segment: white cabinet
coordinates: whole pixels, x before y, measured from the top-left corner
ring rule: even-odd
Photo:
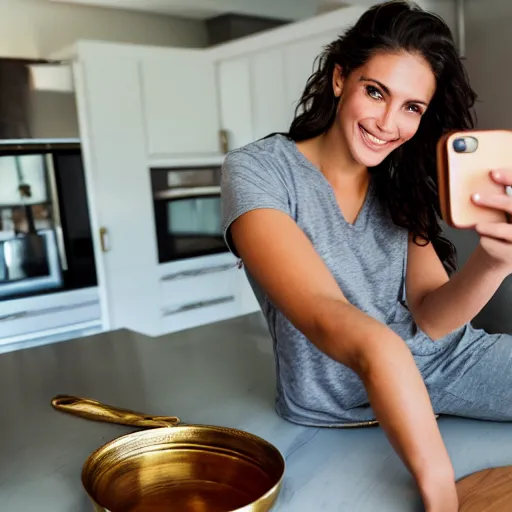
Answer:
[[[159,331],[159,320],[157,254],[151,186],[144,141],[144,121],[138,61],[127,52],[118,51],[115,46],[107,51],[101,44],[86,43],[79,45],[79,62],[75,66],[75,79],[87,185],[91,215],[103,321],[105,329],[128,328],[148,335]],[[104,236],[100,238],[100,230],[104,230]]]
[[[152,157],[164,155],[179,156],[217,155],[221,153],[219,117],[216,87],[215,65],[202,50],[169,49],[165,55],[153,57],[149,55],[141,60],[140,65],[143,105],[143,115],[146,134],[148,155]]]
[[[232,59],[220,61],[217,68],[217,84],[221,116],[221,128],[227,132],[229,149],[236,149],[271,133],[279,131],[288,131],[288,115],[286,105],[286,91],[284,79],[283,58],[282,48],[275,48]]]
[[[308,79],[316,68],[316,64],[315,60],[321,53],[324,46],[332,42],[337,37],[338,31],[331,30],[319,35],[285,45],[282,50],[283,56],[285,83],[285,99],[287,114],[287,120],[290,124],[294,118],[295,109],[302,95]]]
[[[250,56],[251,78],[251,98],[253,117],[253,130],[254,138],[258,139],[274,132],[288,131],[288,111],[286,99],[286,92],[284,66],[284,55],[281,47],[263,51]]]
[[[331,29],[294,42],[285,42],[274,47],[251,52],[244,55],[219,60],[217,64],[217,82],[220,110],[220,126],[228,132],[230,149],[235,149],[274,132],[287,132],[294,117],[296,108],[308,79],[312,73],[316,57],[320,55],[324,47],[337,37],[338,30]]]
[[[199,258],[194,262],[168,265],[169,270],[163,274],[160,281],[162,325],[163,332],[174,332],[214,321],[236,316],[238,311],[236,279],[237,273],[236,262],[230,254]]]
[[[247,144],[254,140],[251,93],[252,87],[250,59],[246,57],[224,60],[218,64],[217,71],[221,126],[227,133],[229,149],[238,148]]]
[[[94,43],[81,43],[78,48],[78,61],[74,66],[78,106],[95,249],[103,325],[106,330],[126,328],[149,335],[155,335],[237,315],[239,310],[238,289],[233,272],[225,271],[198,275],[187,279],[161,278],[158,262],[154,213],[149,164],[159,157],[170,160],[182,157],[182,165],[190,165],[199,158],[219,157],[218,144],[219,122],[214,64],[196,50],[181,70],[174,50],[162,50],[155,55],[149,50],[131,52],[122,45],[106,45]],[[195,261],[184,261],[184,266],[194,270]]]
[[[238,261],[230,252],[216,255],[208,256],[161,265],[159,269],[160,279],[160,293],[162,324],[162,334],[181,330],[250,313],[258,310],[259,306],[249,285],[244,270],[238,267]]]
[[[0,316],[0,347],[6,345],[20,343],[45,337],[57,336],[67,332],[98,327],[101,323],[100,303],[97,289],[93,287],[84,289],[3,301]]]

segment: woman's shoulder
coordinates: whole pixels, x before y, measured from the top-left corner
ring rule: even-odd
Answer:
[[[239,148],[230,151],[226,156],[223,165],[223,172],[228,175],[234,173],[238,174],[248,171],[255,174],[261,174],[259,173],[278,175],[282,177],[286,177],[290,175],[293,167],[293,150],[292,146],[293,142],[284,134],[276,133],[245,145]]]

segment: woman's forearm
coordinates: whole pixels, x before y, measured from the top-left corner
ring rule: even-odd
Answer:
[[[368,393],[370,403],[382,428],[386,432],[388,439],[415,479],[422,495],[426,510],[456,512],[458,507],[453,468],[439,430],[425,385],[408,349],[400,339],[391,343],[393,350],[383,350],[374,357],[367,370],[361,377]]]
[[[370,403],[378,421],[396,451],[416,480],[428,510],[436,511],[457,512],[457,500],[452,465],[440,434],[426,387],[412,355],[405,342],[386,326],[347,303],[332,309],[325,307],[328,329],[323,331],[328,335],[318,341],[320,348],[332,357],[352,368],[360,377],[367,391]],[[437,506],[436,500],[441,499],[446,503],[445,508]]]
[[[492,297],[506,276],[502,269],[494,267],[488,263],[488,257],[479,246],[461,270],[457,273],[445,284],[425,296],[414,312],[414,318],[419,327],[433,340],[439,339],[469,322],[477,315]]]

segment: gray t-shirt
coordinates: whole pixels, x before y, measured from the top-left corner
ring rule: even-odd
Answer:
[[[351,224],[344,219],[331,186],[324,176],[298,149],[295,142],[282,135],[274,135],[230,152],[225,159],[222,176],[223,226],[226,241],[236,255],[229,236],[229,226],[242,214],[258,208],[270,208],[282,211],[291,217],[308,237],[339,285],[346,298],[354,305],[374,318],[386,324],[407,341],[416,353],[427,350],[435,352],[438,348],[424,342],[425,335],[417,329],[408,310],[404,305],[405,273],[407,254],[408,232],[393,223],[388,213],[378,200],[371,182],[364,204],[355,222]],[[273,339],[277,378],[276,411],[287,420],[302,424],[318,426],[335,426],[345,422],[370,420],[374,418],[373,412],[368,406],[368,397],[359,377],[349,368],[335,361],[322,352],[299,331],[290,322],[268,299],[264,291],[248,273],[249,280],[266,319]]]

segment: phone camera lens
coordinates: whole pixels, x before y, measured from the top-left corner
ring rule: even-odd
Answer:
[[[453,145],[454,151],[458,153],[462,153],[466,152],[467,148],[467,146],[466,142],[464,138],[458,138],[454,140]]]

